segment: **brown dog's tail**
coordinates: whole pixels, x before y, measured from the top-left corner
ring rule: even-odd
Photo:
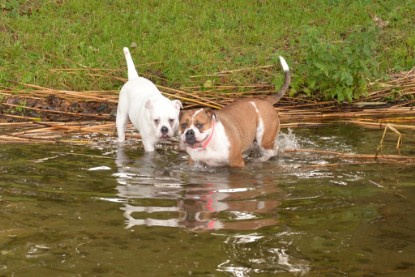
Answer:
[[[273,105],[279,101],[286,92],[288,90],[291,80],[291,75],[288,64],[282,56],[280,56],[280,62],[282,67],[285,74],[285,81],[283,85],[279,90],[277,94],[266,97],[265,99]]]

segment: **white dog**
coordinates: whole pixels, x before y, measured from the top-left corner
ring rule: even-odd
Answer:
[[[118,142],[123,142],[125,139],[125,132],[128,121],[128,118],[140,133],[145,151],[150,152],[155,150],[154,146],[159,140],[170,138],[175,135],[178,128],[178,119],[182,103],[178,100],[170,100],[162,95],[155,85],[147,79],[139,76],[136,70],[128,48],[123,49],[126,60],[128,71],[128,80],[121,89],[119,99],[117,111],[116,122],[118,137]]]

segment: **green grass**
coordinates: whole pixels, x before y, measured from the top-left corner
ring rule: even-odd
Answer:
[[[284,55],[295,73],[303,66],[308,52],[300,44],[301,39],[311,27],[316,28],[328,42],[339,43],[355,30],[357,25],[369,28],[375,26],[378,30],[376,53],[373,58],[376,62],[376,71],[384,75],[394,71],[408,70],[415,65],[415,2],[411,0],[322,0],[318,1],[300,0],[283,0],[279,1],[265,0],[248,1],[240,0],[203,0],[199,1],[159,0],[128,1],[118,0],[34,0],[30,1],[16,0],[4,0],[0,4],[0,86],[12,87],[19,83],[29,83],[43,86],[76,90],[97,90],[118,89],[122,83],[114,78],[90,74],[97,72],[79,70],[65,72],[60,69],[115,69],[104,74],[109,76],[126,77],[126,69],[122,48],[136,42],[137,48],[130,49],[140,74],[151,76],[155,82],[177,87],[190,84],[201,85],[210,77],[193,79],[191,75],[207,75],[220,71],[259,66],[276,63],[278,55]],[[269,76],[258,70],[249,73],[233,74],[227,82],[242,84],[262,82],[270,83]],[[389,22],[388,27],[378,28],[372,19],[375,15]],[[225,80],[212,80],[217,84]]]

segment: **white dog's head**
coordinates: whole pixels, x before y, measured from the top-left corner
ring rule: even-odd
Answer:
[[[152,125],[154,129],[156,137],[159,139],[165,139],[173,137],[178,129],[178,119],[180,111],[180,108],[183,108],[182,103],[178,100],[170,100],[166,98],[162,97],[155,97],[150,99],[145,103],[145,107],[148,111],[149,118]]]

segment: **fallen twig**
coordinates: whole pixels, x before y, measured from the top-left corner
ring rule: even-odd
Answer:
[[[349,153],[330,151],[321,150],[307,149],[285,149],[284,152],[287,153],[311,153],[323,155],[335,156],[348,159],[364,159],[373,160],[373,162],[381,161],[390,162],[400,162],[415,163],[415,156],[390,155],[384,155],[378,156],[370,154],[361,154]]]
[[[379,152],[383,149],[383,143],[386,133],[386,132],[388,129],[394,132],[398,135],[398,138],[396,148],[399,154],[400,154],[400,146],[402,142],[402,136],[400,132],[390,124],[386,124],[384,130],[379,146],[377,148],[376,154],[375,156],[377,157]]]

